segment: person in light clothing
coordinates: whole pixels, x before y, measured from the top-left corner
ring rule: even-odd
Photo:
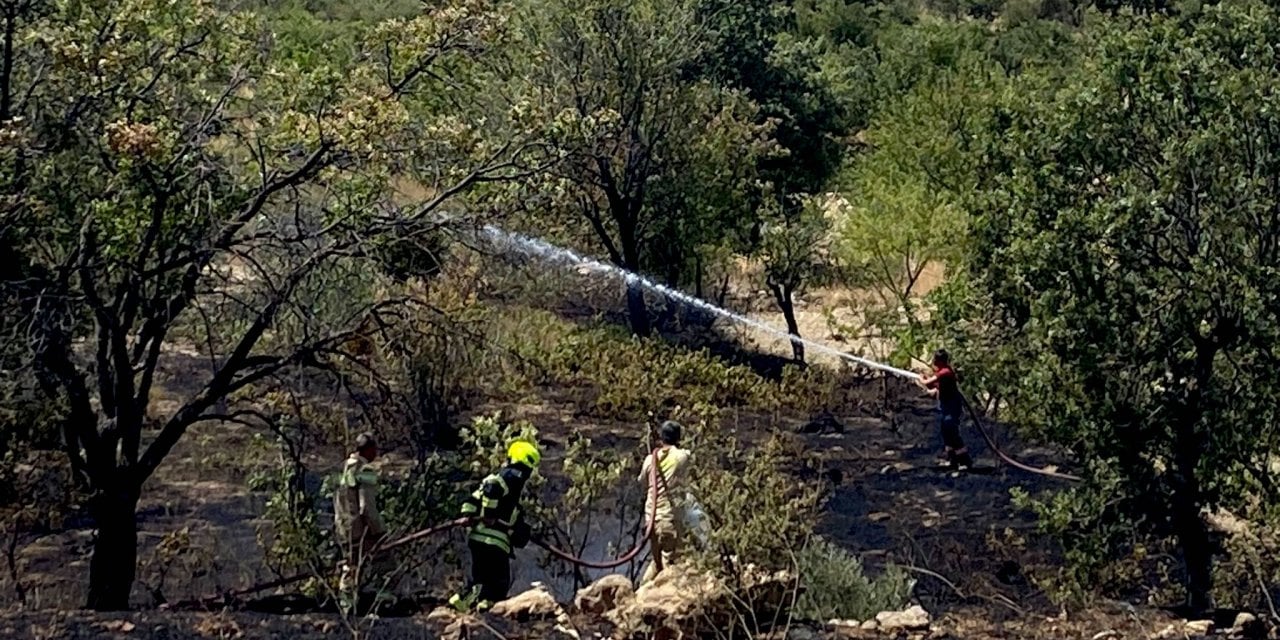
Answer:
[[[390,572],[386,557],[374,558],[373,551],[388,533],[377,505],[378,475],[370,465],[378,456],[377,443],[371,434],[365,433],[356,438],[355,450],[345,461],[334,496],[335,518],[338,539],[344,552],[344,561],[340,570],[339,593],[344,607],[353,607],[357,597],[355,592],[359,589],[372,587],[376,576],[383,576]]]
[[[661,445],[645,457],[639,478],[646,488],[645,520],[654,522],[651,540],[651,559],[641,579],[641,584],[651,581],[661,570],[677,561],[682,545],[682,538],[685,518],[683,501],[679,496],[692,457],[689,451],[679,447],[682,435],[682,425],[673,421],[666,421],[660,426],[659,435]],[[652,468],[656,459],[658,465],[657,484],[656,489],[651,483]]]

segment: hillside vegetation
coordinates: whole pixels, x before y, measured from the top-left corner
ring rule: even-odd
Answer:
[[[638,466],[662,420],[683,421],[699,461],[691,484],[713,525],[694,565],[741,590],[762,569],[796,575],[788,620],[862,619],[915,602],[977,618],[1097,611],[1101,603],[1274,613],[1280,592],[1280,387],[1272,383],[1280,326],[1280,12],[1262,1],[1154,3],[1045,0],[100,0],[0,0],[0,511],[5,541],[1,600],[16,609],[146,609],[303,572],[298,590],[322,605],[335,587],[330,480],[357,434],[371,430],[384,445],[383,504],[394,532],[407,533],[447,520],[517,433],[542,442],[547,458],[528,499],[542,538],[589,556],[609,555],[640,540]],[[934,349],[949,349],[968,398],[1010,454],[1081,476],[1073,484],[1004,469],[970,429],[985,475],[921,474],[940,442],[927,399],[911,385],[666,298],[641,284],[492,241],[495,228],[540,239],[846,352],[924,372]],[[404,590],[424,609],[461,581],[461,545],[446,536],[403,558]],[[522,551],[517,582],[545,581],[566,592],[599,576]],[[742,631],[761,635],[786,625],[742,617]],[[369,622],[344,617],[344,629],[360,636]]]

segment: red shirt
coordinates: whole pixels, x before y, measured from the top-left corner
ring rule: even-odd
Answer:
[[[947,366],[935,367],[936,381],[930,386],[938,389],[938,402],[939,408],[945,415],[960,415],[963,406],[962,399],[959,391],[957,375],[951,367]]]

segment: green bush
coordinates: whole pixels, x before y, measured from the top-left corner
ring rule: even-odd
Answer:
[[[741,443],[730,433],[706,429],[704,424],[690,446],[696,459],[691,476],[690,491],[700,503],[710,521],[709,544],[704,560],[730,577],[740,576],[748,564],[771,570],[792,569],[792,553],[803,546],[812,533],[819,514],[821,495],[817,485],[800,482],[785,470],[785,466],[802,453],[789,448],[781,437],[775,437],[757,447]]]
[[[879,577],[868,577],[860,560],[840,547],[824,539],[815,537],[799,551],[796,558],[803,591],[796,605],[796,615],[802,619],[820,621],[835,619],[867,620],[882,611],[902,609],[910,596],[914,582],[904,570],[890,565]]]
[[[580,403],[581,410],[588,415],[612,419],[633,421],[646,419],[657,407],[708,405],[722,408],[741,407],[758,411],[773,411],[779,408],[806,410],[829,403],[835,392],[831,371],[818,369],[787,371],[781,384],[765,379],[747,366],[727,363],[704,349],[695,351],[657,339],[638,339],[608,325],[576,325],[543,311],[523,310],[500,319],[513,326],[495,331],[517,357],[525,374],[575,390],[584,397]]]

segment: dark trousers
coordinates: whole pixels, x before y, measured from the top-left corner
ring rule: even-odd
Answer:
[[[944,446],[950,449],[955,450],[963,449],[965,446],[960,434],[960,425],[961,421],[960,416],[941,413],[939,419],[940,429]]]
[[[946,452],[948,462],[953,465],[967,467],[973,464],[972,458],[965,448],[960,432],[961,419],[959,415],[942,413],[940,417],[940,428]]]
[[[507,596],[511,583],[509,554],[501,548],[471,539],[468,544],[472,559],[470,587],[480,586],[480,599],[494,603],[504,600]]]

